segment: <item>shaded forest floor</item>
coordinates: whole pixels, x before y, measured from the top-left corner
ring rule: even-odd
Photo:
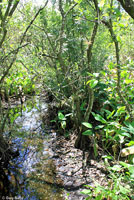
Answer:
[[[90,152],[85,152],[85,160],[83,160],[83,151],[75,148],[74,146],[75,140],[75,136],[73,133],[70,138],[71,139],[65,139],[64,136],[56,136],[52,141],[52,147],[54,154],[53,156],[56,167],[56,177],[61,183],[56,182],[58,183],[56,184],[61,184],[62,186],[65,190],[65,195],[68,199],[69,200],[77,200],[75,199],[81,200],[86,198],[84,197],[87,197],[80,193],[85,187],[85,185],[95,186],[95,182],[105,186],[108,183],[107,170],[105,169],[103,161],[97,161],[90,158]]]

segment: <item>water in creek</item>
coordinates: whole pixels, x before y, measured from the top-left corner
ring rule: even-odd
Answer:
[[[47,131],[45,129],[42,124],[41,117],[42,113],[46,112],[47,108],[47,105],[41,101],[39,97],[37,97],[27,101],[24,106],[21,116],[17,117],[14,124],[14,130],[12,130],[11,135],[12,140],[14,148],[19,149],[19,156],[12,160],[7,170],[5,169],[4,171],[8,178],[9,183],[8,190],[8,195],[3,195],[2,199],[12,199],[35,200],[63,200],[62,190],[56,186],[56,181],[57,183],[56,176],[56,168],[53,161],[52,156],[53,156],[53,152],[50,147],[51,143],[53,137],[55,137],[55,133],[51,134]]]

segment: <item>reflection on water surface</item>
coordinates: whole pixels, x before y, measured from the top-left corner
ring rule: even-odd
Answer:
[[[39,98],[35,97],[36,104],[31,104],[32,100],[27,101],[25,105],[24,104],[24,109],[21,116],[18,117],[15,121],[15,127],[18,127],[12,134],[14,146],[19,150],[19,156],[14,159],[10,164],[8,170],[5,169],[5,173],[8,175],[8,179],[10,182],[9,192],[8,195],[14,197],[14,199],[37,200],[41,199],[44,200],[63,200],[62,194],[62,190],[56,186],[56,182],[60,181],[62,180],[56,180],[56,169],[54,163],[52,159],[53,153],[50,147],[52,138],[55,135],[46,134],[42,128],[41,115],[44,112],[46,112],[47,106],[46,104],[41,102]]]

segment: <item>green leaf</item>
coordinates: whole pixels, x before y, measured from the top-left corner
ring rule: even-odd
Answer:
[[[121,127],[121,130],[125,132],[129,132],[129,128],[125,127]]]
[[[108,114],[110,115],[106,118],[108,119],[112,117],[115,112],[115,111],[114,109],[111,113],[112,114]]]
[[[102,199],[104,195],[103,194],[99,194],[95,199],[96,200],[102,200]]]
[[[91,194],[91,190],[89,189],[85,189],[81,191],[81,194],[85,194],[86,195]]]
[[[129,165],[128,168],[129,172],[134,175],[134,165]]]
[[[123,168],[119,165],[114,165],[113,167],[109,167],[110,170],[117,171],[119,171]]]
[[[113,122],[109,122],[109,126],[110,125],[114,126],[118,128],[120,124],[118,122],[112,121]]]
[[[129,164],[128,164],[122,161],[120,161],[120,165],[121,165],[126,168],[127,168],[131,165]]]
[[[80,4],[82,1],[83,0],[75,0],[76,3]]]
[[[127,145],[127,146],[131,146],[134,145],[134,141],[130,141]]]
[[[105,124],[108,122],[100,115],[98,114],[95,114],[93,111],[92,113],[93,115],[96,120],[101,122]]]
[[[90,87],[93,88],[98,84],[98,80],[92,79],[90,82]]]
[[[102,155],[102,158],[106,158],[110,160],[113,160],[113,157],[108,155],[104,155],[103,157]]]
[[[131,191],[129,189],[124,187],[121,185],[119,185],[120,192],[123,194],[127,194]]]
[[[133,83],[133,80],[127,79],[126,78],[125,83],[128,84]]]
[[[93,135],[93,132],[91,130],[87,130],[81,134],[89,136]]]
[[[56,120],[52,120],[49,122],[56,122]]]
[[[95,127],[96,130],[104,128],[104,125],[99,125]]]
[[[66,127],[66,121],[62,121],[61,124],[61,126],[64,130]]]
[[[118,107],[117,114],[119,115],[125,112],[126,108],[127,107],[123,106],[119,108]]]
[[[108,67],[110,70],[114,68],[115,66],[116,65],[112,62],[110,62],[108,66]]]
[[[127,128],[130,133],[134,134],[134,126],[132,121],[132,123],[126,122],[123,123],[129,128]]]
[[[92,128],[92,124],[91,124],[87,122],[83,122],[82,124],[86,127],[88,128]]]
[[[58,119],[61,120],[66,120],[65,116],[60,112],[58,112]]]
[[[131,136],[129,133],[125,132],[121,133],[120,134],[120,135],[128,137],[132,137]]]

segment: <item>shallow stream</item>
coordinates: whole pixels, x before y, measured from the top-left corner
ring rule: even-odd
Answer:
[[[23,107],[22,111],[21,116],[17,117],[14,123],[14,127],[10,134],[14,148],[19,150],[19,156],[10,162],[8,169],[3,169],[6,175],[8,180],[8,186],[6,191],[5,189],[2,198],[5,199],[9,199],[38,200],[63,200],[63,194],[62,196],[63,191],[57,185],[57,181],[62,181],[56,179],[56,168],[52,159],[54,154],[51,148],[51,143],[56,134],[51,132],[49,128],[44,126],[41,119],[42,114],[47,111],[47,106],[40,97],[34,97],[28,100],[27,100]]]

